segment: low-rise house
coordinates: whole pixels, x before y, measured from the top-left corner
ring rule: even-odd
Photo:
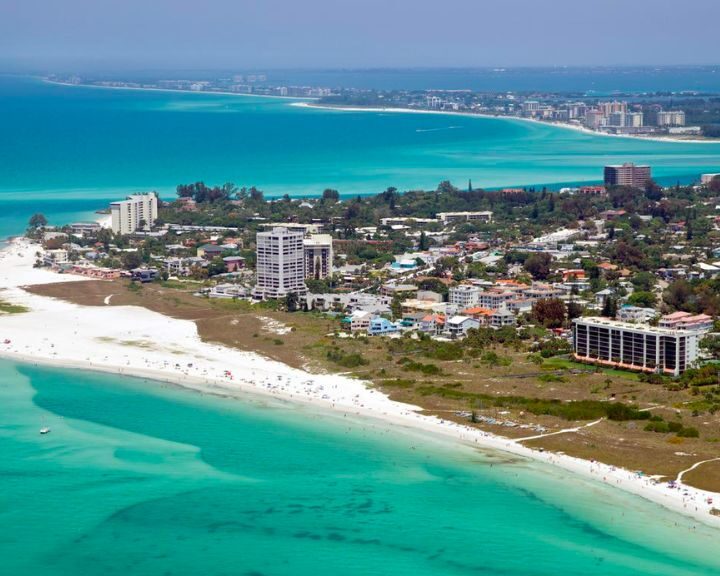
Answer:
[[[556,298],[563,294],[563,290],[559,288],[548,285],[535,285],[525,290],[522,294],[527,298],[533,300]]]
[[[142,283],[146,283],[151,282],[157,278],[159,274],[158,270],[154,268],[136,268],[131,271],[131,276],[132,280],[136,281],[140,281]]]
[[[447,304],[442,302],[436,302],[427,300],[407,299],[401,303],[403,315],[410,313],[420,312],[427,313],[431,313],[435,312],[440,313],[444,313],[447,308]]]
[[[604,307],[607,300],[615,296],[615,292],[612,288],[607,288],[602,290],[595,293],[596,307],[600,308]]]
[[[511,311],[506,308],[501,308],[493,311],[489,318],[489,322],[491,326],[498,328],[506,326],[515,326],[516,321],[515,315]]]
[[[717,278],[720,274],[720,266],[712,264],[706,263],[699,263],[695,265],[698,270],[698,276],[707,279]]]
[[[208,294],[208,298],[227,299],[244,298],[249,296],[249,292],[245,287],[234,284],[219,284],[211,288]]]
[[[658,322],[659,327],[678,330],[688,330],[699,331],[705,333],[709,331],[713,328],[714,322],[711,316],[704,314],[700,314],[694,315],[689,312],[678,311],[664,316]]]
[[[617,319],[624,322],[648,323],[658,315],[658,313],[654,308],[633,306],[631,305],[624,305],[617,311]]]
[[[97,267],[97,266],[85,264],[86,265],[73,265],[68,271],[69,273],[105,280],[110,280],[120,278],[123,272],[119,269]]]
[[[387,283],[380,287],[380,294],[387,296],[415,296],[418,290],[417,286],[413,284],[401,284]]]
[[[431,301],[439,303],[444,301],[443,295],[437,292],[426,290],[420,290],[417,294],[417,299],[425,301]]]
[[[96,222],[78,222],[70,225],[70,230],[72,234],[84,236],[95,236],[101,228],[100,224]]]
[[[69,263],[67,249],[57,248],[59,249],[55,249],[45,250],[43,254],[43,261],[46,266],[56,266]]]
[[[463,316],[467,316],[478,320],[482,325],[489,324],[489,318],[494,310],[488,308],[478,307],[477,306],[469,308],[463,310],[461,314]]]
[[[226,267],[228,272],[234,272],[241,269],[245,267],[245,258],[238,256],[228,256],[223,258],[223,261]]]
[[[480,327],[480,321],[470,317],[457,315],[450,318],[446,321],[446,334],[451,338],[462,338],[466,336],[469,329],[476,329]]]
[[[418,330],[421,332],[432,335],[438,335],[443,332],[445,325],[445,316],[440,314],[430,314],[422,317],[418,325]]]
[[[208,260],[212,260],[213,258],[221,256],[225,252],[225,248],[222,246],[211,244],[205,244],[197,248],[197,256],[204,259]]]
[[[400,329],[398,325],[383,317],[375,317],[370,320],[368,331],[368,335],[385,335],[399,332]]]
[[[372,313],[360,310],[356,310],[344,320],[348,328],[352,333],[361,331],[366,332],[370,326],[370,322],[373,317]]]
[[[581,269],[568,269],[562,271],[563,282],[571,281],[584,280],[586,276],[585,270]]]
[[[506,307],[509,311],[515,315],[531,312],[534,301],[533,299],[523,298],[516,299],[510,300],[506,302]]]

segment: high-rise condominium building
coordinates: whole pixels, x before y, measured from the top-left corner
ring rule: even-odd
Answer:
[[[324,279],[332,274],[333,257],[332,236],[327,234],[315,234],[304,240],[304,274],[305,278],[320,279]]]
[[[598,102],[597,107],[606,117],[614,113],[620,113],[624,114],[627,113],[627,102],[621,101],[614,101],[610,102]]]
[[[694,330],[683,330],[655,327],[647,325],[622,322],[596,317],[586,317],[573,320],[573,350],[576,359],[597,364],[651,372],[659,372],[671,374],[676,376],[692,366],[698,357],[698,343],[702,333]]]
[[[256,237],[256,253],[257,257],[256,268],[256,285],[253,291],[253,298],[284,298],[288,293],[305,294],[307,289],[304,283],[304,233],[297,231],[293,231],[281,227],[277,227],[269,231],[258,233]]]
[[[111,203],[110,205],[111,217],[111,227],[113,232],[121,234],[131,234],[139,230],[148,230],[153,226],[158,214],[158,199],[155,192],[130,195],[125,200]]]
[[[651,170],[649,166],[637,166],[632,163],[627,163],[620,165],[615,165],[605,166],[604,171],[604,180],[605,186],[630,186],[638,188],[643,188],[651,178]]]
[[[656,114],[656,123],[658,127],[673,126],[684,126],[686,121],[685,115],[685,111],[658,111]]]

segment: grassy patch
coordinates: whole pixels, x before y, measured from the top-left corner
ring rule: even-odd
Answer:
[[[566,358],[557,357],[545,359],[542,369],[547,370],[563,369],[568,370],[579,370],[602,373],[606,375],[635,381],[639,381],[639,375],[633,372],[608,368],[596,367],[592,365],[580,363]]]
[[[29,308],[25,306],[15,304],[7,303],[9,302],[0,301],[0,313],[7,314],[15,314],[28,312]]]

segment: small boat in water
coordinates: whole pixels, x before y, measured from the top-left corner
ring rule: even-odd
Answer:
[[[51,431],[49,427],[42,427],[40,430],[40,434],[43,435],[47,434]]]

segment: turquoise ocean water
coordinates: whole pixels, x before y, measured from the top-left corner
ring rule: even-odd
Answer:
[[[359,422],[290,405],[207,396],[149,381],[2,363],[0,375],[0,573],[26,576],[93,575],[378,575],[622,575],[687,576],[720,574],[720,561],[716,553],[717,533],[640,499],[527,461],[486,455],[376,423]],[[53,429],[47,436],[37,434],[41,423]]]
[[[172,198],[176,184],[199,180],[259,187],[271,195],[318,195],[326,186],[338,189],[343,194],[371,194],[393,185],[400,189],[431,188],[447,178],[463,189],[471,178],[475,187],[518,186],[599,181],[604,163],[634,161],[652,164],[655,176],[666,182],[691,181],[704,171],[720,171],[720,144],[666,143],[610,138],[514,120],[435,115],[311,110],[290,106],[288,100],[212,95],[120,90],[59,86],[28,78],[0,77],[0,222],[0,235],[22,231],[32,211],[44,211],[55,224],[79,218],[132,191],[154,189]]]

